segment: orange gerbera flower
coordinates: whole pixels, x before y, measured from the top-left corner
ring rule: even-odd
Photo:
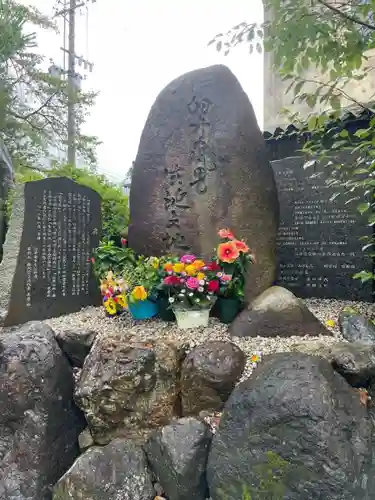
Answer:
[[[220,229],[218,233],[219,237],[225,239],[234,239],[234,236],[232,232],[228,229]]]
[[[205,262],[202,260],[198,259],[196,260],[191,264],[193,265],[195,269],[199,270],[203,268],[205,266]]]
[[[234,240],[233,242],[238,250],[239,252],[244,253],[248,253],[249,251],[249,247],[242,241],[238,240]]]
[[[167,271],[172,271],[173,269],[174,264],[170,262],[166,263],[164,266],[164,270]]]
[[[219,260],[223,262],[231,263],[235,261],[239,256],[239,251],[236,246],[233,242],[227,242],[218,245],[217,254]]]

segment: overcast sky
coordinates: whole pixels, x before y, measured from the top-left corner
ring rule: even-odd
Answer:
[[[248,48],[237,49],[227,57],[217,53],[213,47],[207,47],[208,41],[215,35],[244,20],[254,22],[262,20],[261,0],[97,0],[93,5],[90,0],[88,22],[84,11],[77,18],[77,53],[94,62],[94,70],[84,83],[85,88],[92,88],[101,92],[84,131],[97,135],[103,143],[99,150],[99,168],[115,181],[123,179],[137,152],[141,132],[149,111],[157,95],[171,80],[188,71],[213,64],[224,63],[235,73],[251,100],[261,127],[263,120],[263,72],[262,57],[258,55],[249,56]],[[59,35],[39,35],[39,42],[41,51],[54,58],[58,64],[62,63],[63,32]],[[47,12],[51,10],[52,0],[24,0]]]

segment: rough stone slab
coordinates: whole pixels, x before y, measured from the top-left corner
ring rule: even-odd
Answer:
[[[276,237],[279,209],[276,186],[262,136],[251,103],[237,79],[225,65],[215,65],[185,74],[173,81],[160,93],[151,109],[142,134],[132,176],[130,199],[129,245],[138,253],[149,255],[192,252],[204,258],[210,258],[219,241],[217,234],[219,229],[229,227],[237,238],[245,239],[256,255],[258,264],[251,266],[247,282],[247,297],[251,299],[273,284],[276,274]]]

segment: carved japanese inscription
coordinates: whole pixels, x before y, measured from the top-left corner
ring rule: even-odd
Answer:
[[[268,163],[263,140],[250,101],[235,77],[226,66],[213,66],[185,74],[172,82],[160,93],[151,110],[142,134],[133,172],[130,195],[129,245],[139,253],[146,255],[156,255],[191,252],[209,259],[217,242],[217,231],[223,227],[230,227],[238,237],[245,238],[258,254],[258,269],[253,271],[248,285],[255,295],[261,288],[272,283],[275,277],[275,247],[278,205],[275,185],[271,167]]]
[[[10,227],[6,240],[4,258],[0,267],[3,278],[0,291],[0,302],[5,324],[13,324],[42,319],[79,310],[84,306],[97,303],[98,296],[96,281],[92,274],[91,256],[94,250],[98,245],[101,227],[100,198],[97,193],[66,178],[56,178],[27,183],[20,191],[14,206]]]
[[[370,235],[372,231],[356,209],[356,203],[347,203],[347,198],[339,196],[332,201],[331,199],[336,190],[326,184],[324,166],[314,172],[303,170],[304,159],[300,157],[291,157],[272,162],[278,189],[280,205],[280,224],[277,241],[278,261],[278,283],[302,297],[338,298],[349,300],[372,300],[372,288],[368,285],[363,286],[359,281],[352,278],[355,273],[364,269],[371,270],[372,260],[362,252],[361,236]]]

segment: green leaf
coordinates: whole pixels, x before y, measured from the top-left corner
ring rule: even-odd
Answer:
[[[359,129],[353,134],[357,137],[362,139],[368,137],[371,131],[371,129]]]
[[[362,216],[370,207],[370,203],[366,202],[367,203],[362,203],[359,205],[358,205],[357,209],[360,213]]]
[[[364,270],[360,272],[355,274],[353,277],[355,279],[360,279],[362,283],[364,283],[374,279],[374,277],[373,273]]]
[[[310,131],[314,130],[317,126],[318,123],[317,118],[316,116],[313,116],[309,118],[307,125],[309,131]]]

